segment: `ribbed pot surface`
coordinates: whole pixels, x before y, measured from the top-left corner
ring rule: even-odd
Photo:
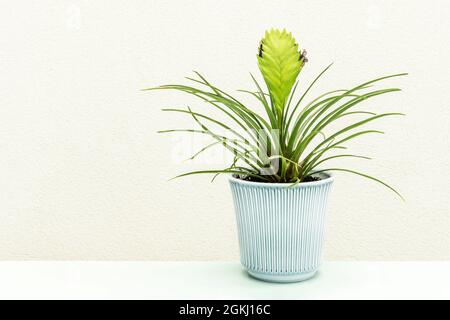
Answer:
[[[298,184],[293,187],[289,184],[277,184],[250,182],[230,177],[230,182],[236,213],[241,262],[251,276],[267,281],[284,282],[290,282],[306,280],[315,274],[321,264],[327,201],[333,180],[333,177],[327,174],[322,174],[322,180]]]

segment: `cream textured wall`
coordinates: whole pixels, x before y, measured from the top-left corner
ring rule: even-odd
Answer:
[[[389,82],[404,88],[404,92],[376,100],[368,104],[383,111],[394,110],[408,113],[406,118],[387,120],[376,127],[388,131],[386,136],[364,138],[352,144],[356,151],[373,156],[375,160],[368,162],[353,161],[355,167],[386,179],[402,191],[408,202],[402,204],[392,193],[372,182],[344,174],[338,174],[330,204],[326,248],[326,258],[358,260],[450,259],[450,187],[449,92],[450,86],[449,1],[371,1],[367,0],[319,1],[135,1],[24,0],[0,2],[0,220],[0,259],[46,259],[227,260],[239,257],[231,199],[226,179],[222,177],[212,184],[206,176],[167,182],[169,177],[194,167],[173,162],[172,138],[156,134],[156,130],[191,125],[189,118],[162,113],[160,107],[182,106],[193,101],[172,93],[143,93],[138,89],[165,83],[180,82],[194,70],[200,70],[218,85],[231,91],[252,86],[248,72],[257,73],[255,54],[257,44],[265,29],[272,26],[289,28],[308,52],[310,60],[301,75],[305,82],[310,80],[328,63],[334,61],[335,65],[318,87],[322,91],[349,86],[380,75],[408,71],[410,77]]]

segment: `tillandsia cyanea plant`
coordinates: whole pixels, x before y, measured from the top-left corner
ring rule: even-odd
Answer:
[[[209,106],[219,110],[229,119],[231,124],[220,121],[202,113],[194,111],[189,107],[185,109],[168,108],[163,111],[184,113],[191,116],[198,125],[199,129],[174,129],[159,131],[163,133],[172,132],[190,132],[208,135],[214,140],[191,158],[214,146],[221,145],[234,154],[234,160],[228,168],[195,171],[182,174],[176,177],[205,173],[215,174],[228,173],[250,181],[295,184],[319,179],[316,174],[320,172],[341,171],[352,173],[377,181],[401,196],[396,190],[381,180],[360,172],[345,168],[323,167],[329,160],[347,157],[369,159],[368,157],[345,153],[335,153],[347,148],[343,145],[350,140],[367,134],[384,132],[370,129],[359,130],[364,125],[385,117],[403,115],[399,113],[387,113],[377,114],[357,108],[364,100],[400,90],[396,88],[388,88],[372,89],[373,85],[386,79],[406,75],[406,73],[389,75],[365,82],[352,88],[335,90],[323,94],[305,103],[305,97],[317,81],[332,65],[327,66],[297,98],[298,77],[307,60],[305,51],[300,49],[292,35],[284,30],[272,29],[266,32],[258,47],[257,56],[258,65],[267,88],[266,91],[255,78],[251,76],[255,85],[254,91],[240,90],[254,97],[266,114],[261,114],[231,95],[213,85],[201,73],[195,72],[197,78],[188,78],[196,85],[165,85],[145,90],[175,90],[185,92],[206,102]],[[325,130],[336,126],[343,117],[359,116],[358,120],[329,133]],[[211,125],[222,128],[228,135],[220,134],[211,129]]]

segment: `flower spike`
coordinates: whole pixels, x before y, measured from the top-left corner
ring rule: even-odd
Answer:
[[[298,45],[290,32],[288,34],[284,28],[283,31],[277,29],[273,29],[266,31],[264,37],[260,43],[257,57],[258,61],[258,65],[264,79],[273,99],[276,109],[281,113],[285,106],[290,93],[299,73],[306,61],[306,51],[301,52]]]

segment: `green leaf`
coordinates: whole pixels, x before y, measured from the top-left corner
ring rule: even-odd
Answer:
[[[290,124],[295,113],[298,108],[306,95],[311,89],[314,85],[325,73],[333,64],[334,63],[331,63],[316,77],[298,101],[294,108],[294,110],[292,111],[290,116],[287,122],[286,127],[289,128]]]
[[[325,158],[324,158],[317,162],[317,160],[319,160],[323,154],[322,152],[317,158],[314,158],[311,162],[304,166],[304,172],[306,172],[304,176],[308,176],[310,175],[310,171],[312,171],[323,163],[325,162],[333,159],[347,157],[364,159],[368,160],[372,160],[371,159],[370,157],[356,155],[350,154],[344,154],[332,156]]]
[[[338,131],[330,136],[322,142],[317,145],[313,150],[312,152],[314,152],[324,145],[338,136],[350,130],[354,129],[367,123],[375,120],[381,118],[389,116],[393,116],[404,115],[401,113],[386,113],[384,114],[376,115],[358,122],[348,126]],[[367,132],[376,132],[380,133],[382,132],[376,131],[371,130]],[[321,130],[324,128],[322,127],[319,129]],[[345,141],[348,140],[347,138]],[[311,140],[307,141],[308,142]]]
[[[404,201],[405,201],[404,197],[395,189],[383,181],[374,177],[370,176],[366,174],[347,169],[337,168],[331,168],[327,169],[324,169],[319,171],[315,171],[314,173],[327,172],[335,171],[339,171],[351,173],[370,179],[375,181],[383,185],[391,190],[396,194]]]

